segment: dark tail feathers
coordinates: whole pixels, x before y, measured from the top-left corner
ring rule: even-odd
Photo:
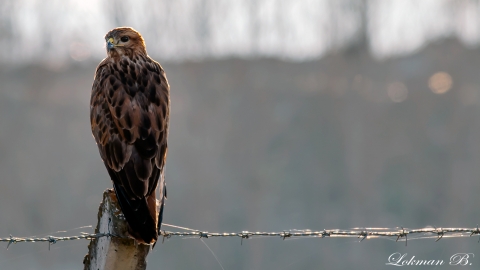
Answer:
[[[137,241],[142,242],[149,244],[157,240],[158,236],[157,228],[155,220],[158,217],[152,216],[147,202],[147,198],[137,200],[133,200],[129,199],[125,191],[121,185],[114,183],[114,188],[119,203],[122,211],[126,219],[129,226],[129,232]],[[156,203],[149,207],[156,207]],[[153,203],[155,200],[153,197]]]

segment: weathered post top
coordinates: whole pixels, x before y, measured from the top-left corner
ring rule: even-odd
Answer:
[[[146,270],[146,258],[151,248],[151,245],[136,244],[134,240],[127,237],[127,223],[118,204],[115,193],[112,189],[107,189],[103,195],[103,200],[99,207],[98,218],[98,223],[94,233],[110,233],[120,237],[103,237],[92,239],[88,247],[89,251],[84,258],[84,270]]]

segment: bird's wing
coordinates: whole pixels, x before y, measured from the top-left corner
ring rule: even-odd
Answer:
[[[127,208],[136,211],[144,205],[146,199],[155,201],[155,190],[158,184],[159,177],[163,172],[167,150],[167,140],[169,109],[169,86],[163,70],[159,64],[147,57],[138,61],[129,61],[125,59],[117,63],[104,61],[97,68],[92,90],[90,113],[92,131],[96,141],[102,158],[113,181],[122,209],[128,220]],[[156,220],[156,205],[147,202],[151,218]],[[160,187],[160,198],[163,204],[164,185],[162,176]]]

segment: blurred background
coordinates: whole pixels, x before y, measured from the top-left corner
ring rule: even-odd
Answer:
[[[89,125],[89,98],[95,67],[105,55],[104,35],[116,26],[132,26],[143,34],[149,54],[164,65],[171,86],[172,111],[166,178],[169,196],[164,219],[166,223],[212,232],[277,231],[296,229],[347,229],[355,227],[474,227],[479,223],[480,155],[480,2],[473,0],[300,0],[296,1],[274,0],[236,1],[216,0],[140,1],[96,0],[1,0],[0,10],[0,237],[17,236],[74,235],[94,229],[77,227],[96,224],[98,207],[104,189],[111,187],[110,179],[100,159]],[[244,240],[228,238],[204,239],[226,269],[384,269],[389,255],[397,251],[421,259],[440,259],[448,262],[451,255],[460,252],[474,252],[471,270],[480,267],[480,246],[475,238],[409,240],[408,246],[388,240],[366,240],[361,243],[355,238],[300,239],[260,238]],[[0,250],[0,269],[82,269],[88,240],[59,242],[49,251],[46,243],[19,243]],[[207,248],[199,239],[172,238],[157,246],[148,257],[149,269],[222,269]]]

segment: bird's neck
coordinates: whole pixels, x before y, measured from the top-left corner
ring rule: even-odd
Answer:
[[[135,50],[131,50],[128,49],[120,51],[113,50],[108,53],[108,56],[115,62],[121,61],[123,59],[127,58],[128,60],[132,60],[146,57],[147,54],[146,51]]]

